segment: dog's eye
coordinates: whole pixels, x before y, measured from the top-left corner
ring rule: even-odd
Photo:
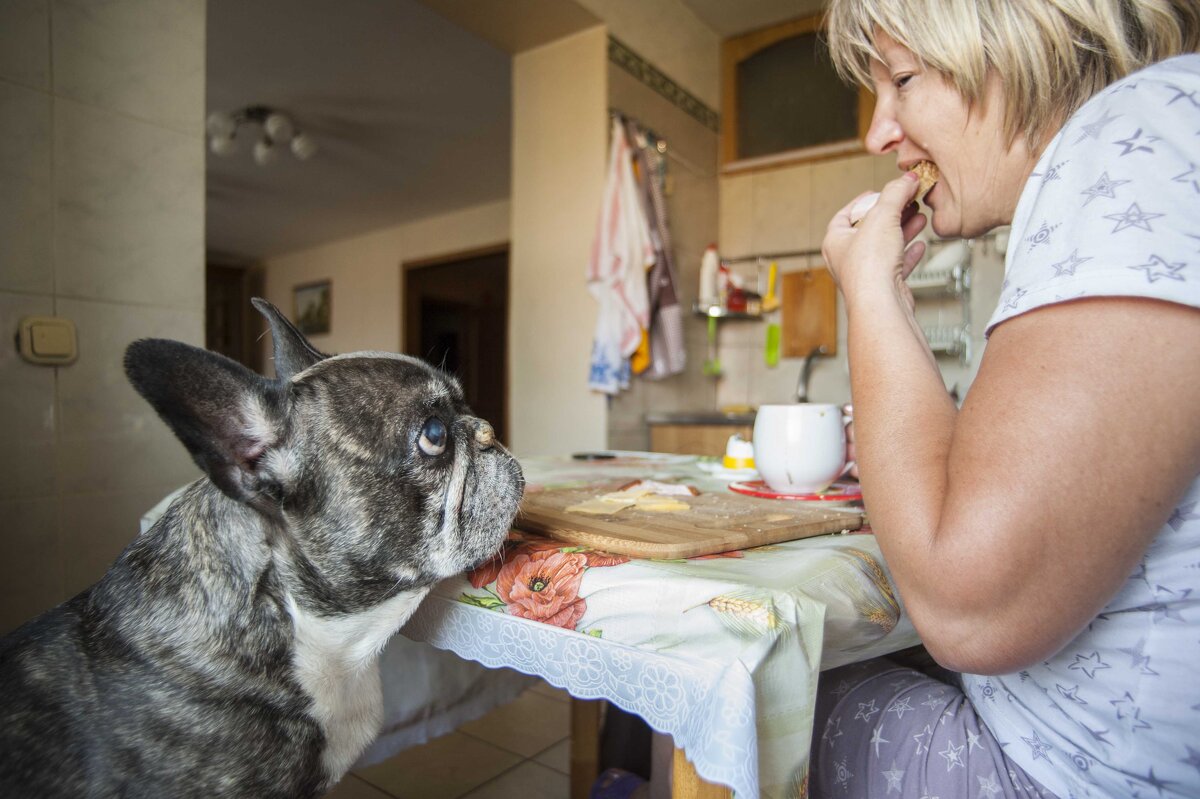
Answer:
[[[418,444],[423,453],[430,456],[440,455],[445,450],[447,441],[447,428],[441,420],[436,417],[432,417],[425,422]]]

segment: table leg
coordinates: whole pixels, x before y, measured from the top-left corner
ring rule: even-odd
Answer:
[[[732,790],[724,786],[718,785],[705,781],[699,776],[694,767],[681,748],[675,747],[673,756],[672,799],[732,799]]]
[[[571,697],[570,799],[587,799],[591,788],[599,774],[599,761],[601,700],[584,700]]]

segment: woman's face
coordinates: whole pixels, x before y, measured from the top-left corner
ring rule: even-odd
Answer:
[[[1011,221],[1020,193],[1037,160],[1021,135],[1010,146],[1003,131],[1003,103],[998,80],[990,74],[982,101],[970,109],[958,91],[938,71],[924,67],[914,53],[881,32],[875,41],[883,60],[871,64],[877,104],[866,139],[867,149],[876,154],[895,152],[899,169],[906,170],[924,159],[937,164],[941,178],[924,200],[932,211],[932,230],[942,237],[973,237]]]

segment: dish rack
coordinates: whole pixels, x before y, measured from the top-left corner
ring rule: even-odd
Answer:
[[[924,326],[923,332],[933,353],[958,358],[963,367],[971,362],[971,325],[970,306],[973,242],[965,240],[928,243],[937,250],[928,260],[927,266],[912,273],[907,282],[914,299],[958,298],[961,311],[961,323],[954,325]]]

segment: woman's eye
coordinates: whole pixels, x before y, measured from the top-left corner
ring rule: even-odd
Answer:
[[[436,456],[445,451],[448,433],[446,426],[441,420],[435,417],[431,417],[424,424],[418,444],[422,452],[429,456]]]
[[[904,75],[899,75],[893,78],[893,85],[898,89],[902,88],[910,81],[913,76],[910,74],[902,74]]]

